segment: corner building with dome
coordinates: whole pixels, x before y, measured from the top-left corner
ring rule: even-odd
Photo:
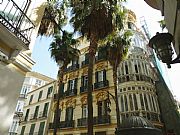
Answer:
[[[119,66],[118,71],[118,96],[120,112],[120,119],[121,123],[131,116],[139,116],[143,117],[151,122],[156,128],[163,129],[163,124],[160,118],[160,111],[159,107],[156,93],[155,82],[157,77],[150,58],[149,55],[150,53],[147,47],[148,42],[146,38],[142,32],[136,26],[136,17],[134,13],[129,10],[128,16],[128,20],[127,29],[133,30],[132,45],[129,51],[129,55],[127,59],[122,62]],[[89,43],[84,39],[80,39],[81,43],[80,47],[81,55],[78,60],[74,60],[67,68],[66,72],[63,78],[63,82],[64,84],[60,91],[61,91],[60,106],[59,105],[60,113],[60,121],[58,125],[57,135],[87,135],[87,84],[88,62],[88,49]],[[101,52],[97,52],[93,70],[93,90],[92,94],[93,98],[93,117],[94,135],[115,135],[116,121],[117,121],[116,114],[115,103],[112,97],[108,92],[114,95],[113,80],[112,74],[113,74],[112,68],[108,62],[105,57],[102,57]],[[57,92],[55,92],[50,116],[51,118],[48,131],[48,135],[53,135],[54,127],[53,121],[57,102]],[[110,99],[111,104],[108,103]],[[110,112],[108,108],[110,108]]]

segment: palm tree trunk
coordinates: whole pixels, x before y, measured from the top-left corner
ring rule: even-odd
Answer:
[[[63,79],[64,71],[66,67],[64,66],[60,68],[59,67],[58,76],[58,89],[57,93],[58,91],[57,96],[57,101],[56,108],[54,116],[54,128],[53,135],[56,135],[57,133],[58,125],[59,127],[60,117],[59,106],[60,98],[61,94],[60,96],[61,92],[60,94],[60,88],[63,82]]]
[[[93,86],[92,88],[93,79],[92,81],[93,75],[93,67],[95,56],[95,55],[97,48],[96,36],[92,35],[91,37],[89,51],[89,59],[88,74],[88,98],[87,96],[88,102],[87,100],[88,108],[88,135],[93,135],[93,106],[92,94]]]
[[[117,90],[117,68],[113,68],[113,77],[114,87],[115,93],[115,97],[116,111],[117,125],[117,129],[116,134],[118,135],[120,128],[120,114],[118,101]]]

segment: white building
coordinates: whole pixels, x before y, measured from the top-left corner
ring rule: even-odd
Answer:
[[[43,75],[39,73],[33,72],[28,72],[26,75],[19,97],[15,111],[13,119],[13,121],[10,127],[9,132],[10,135],[14,135],[18,133],[18,129],[21,117],[22,117],[23,113],[23,108],[29,92],[30,92],[53,81],[53,79]]]
[[[56,81],[53,81],[32,91],[28,93],[27,99],[26,99],[23,111],[23,116],[21,120],[20,126],[18,132],[21,135],[27,134],[34,135],[46,135],[47,133],[47,127],[49,124],[49,120],[48,116],[51,108],[52,99],[56,84]]]
[[[38,31],[40,22],[43,14],[44,8],[43,3],[47,0],[15,0],[17,1],[11,0],[2,0],[0,3],[0,83],[0,113],[1,122],[0,127],[0,134],[3,135],[7,134],[10,124],[12,123],[13,115],[18,97],[20,91],[23,83],[24,78],[27,72],[31,72],[32,66],[36,63],[32,60],[31,55],[35,40],[37,36]]]

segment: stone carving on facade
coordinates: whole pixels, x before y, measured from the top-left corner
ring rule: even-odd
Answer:
[[[100,92],[96,94],[96,96],[97,102],[106,100],[108,97],[107,93],[105,92]]]
[[[87,67],[83,69],[82,73],[83,75],[87,75],[88,73],[88,68]]]
[[[81,98],[81,102],[82,106],[87,104],[87,96],[85,96]]]
[[[69,74],[68,79],[71,79],[69,80],[76,78],[78,78],[79,72],[80,71],[75,71],[77,72],[73,72]]]
[[[75,108],[76,104],[76,99],[72,99],[72,98],[66,101],[66,108],[71,107]]]
[[[107,66],[106,62],[101,62],[97,64],[95,69],[96,71],[104,69],[107,69],[108,64]]]

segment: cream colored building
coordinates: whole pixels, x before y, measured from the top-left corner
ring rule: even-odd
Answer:
[[[32,135],[46,135],[49,123],[49,113],[51,109],[51,105],[54,93],[54,91],[56,87],[56,81],[52,81],[52,82],[46,84],[28,93],[27,99],[25,100],[25,104],[23,110],[23,116],[18,130],[18,134],[23,135],[29,134]]]
[[[4,135],[8,133],[8,130],[13,118],[13,114],[20,90],[23,83],[24,78],[27,72],[31,71],[32,66],[36,63],[31,59],[31,54],[37,34],[39,25],[41,20],[44,9],[44,4],[43,6],[45,0],[31,0],[33,1],[25,0],[15,0],[17,1],[9,0],[2,0],[0,3],[0,83],[1,81],[0,88],[0,111],[4,113],[0,113],[1,122],[0,127],[0,134]]]
[[[133,12],[129,10],[129,15],[128,28],[133,30],[134,34],[132,41],[133,45],[128,59],[121,64],[118,71],[119,77],[118,85],[119,103],[121,115],[121,121],[127,117],[133,115],[139,115],[144,117],[152,121],[156,127],[162,128],[163,125],[160,120],[160,114],[154,82],[155,81],[154,72],[150,63],[147,52],[146,47],[147,41],[141,32],[137,29],[135,24],[136,18]],[[63,89],[61,89],[60,110],[61,110],[60,117],[60,123],[58,126],[58,135],[87,135],[87,91],[88,49],[88,43],[82,40],[81,46],[80,47],[81,51],[81,55],[79,59],[72,62],[68,67],[63,79],[64,85]],[[106,60],[105,57],[102,57],[101,52],[97,52],[95,61],[94,65],[93,76],[93,107],[94,129],[95,135],[114,135],[115,130],[116,126],[116,115],[115,102],[112,96],[109,95],[108,92],[114,95],[112,71],[112,68]],[[49,134],[52,135],[54,127],[53,120],[54,113],[52,111],[49,127]],[[54,107],[57,101],[55,93]],[[145,95],[150,95],[150,99],[146,99]],[[130,69],[128,73],[127,68],[132,68]],[[133,75],[129,78],[128,75]],[[134,97],[136,100],[132,101]],[[111,104],[108,103],[110,99]],[[132,78],[135,80],[130,80]],[[150,108],[145,108],[148,106]],[[142,80],[141,78],[146,79]],[[55,110],[55,107],[52,109]],[[110,107],[111,113],[109,110]]]
[[[21,119],[23,115],[23,109],[25,102],[26,98],[27,100],[28,93],[53,81],[54,79],[48,77],[39,73],[35,72],[28,72],[26,75],[25,79],[23,83],[19,97],[14,114],[13,119],[13,121],[10,127],[9,131],[9,135],[14,135],[18,134],[18,128],[21,121]]]

